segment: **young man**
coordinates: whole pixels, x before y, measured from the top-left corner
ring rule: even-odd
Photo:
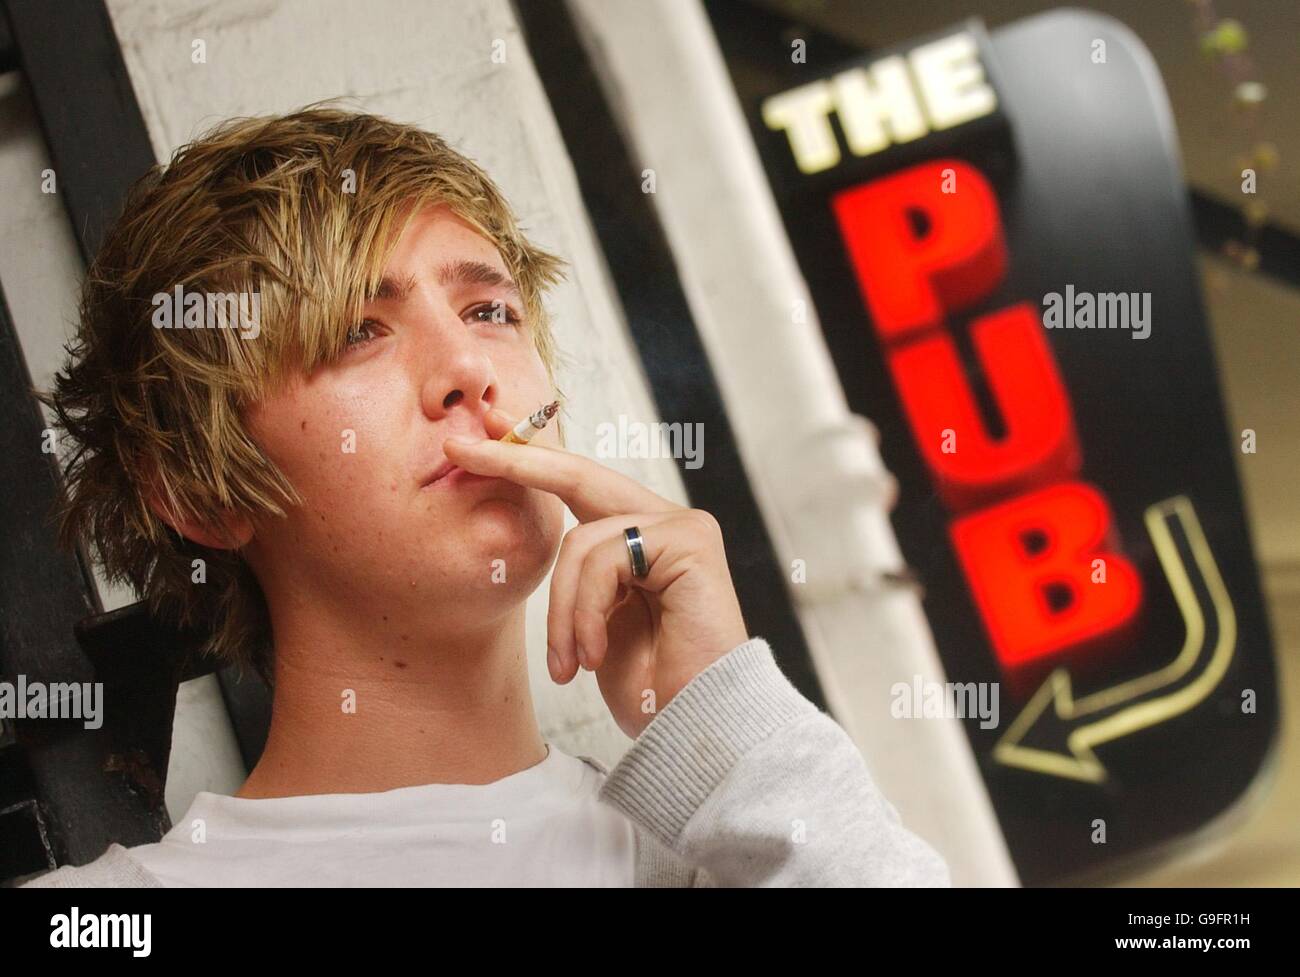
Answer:
[[[210,654],[258,667],[274,685],[273,716],[264,755],[233,798],[204,792],[159,844],[111,848],[88,867],[59,869],[29,885],[287,886],[292,885],[948,885],[945,862],[899,822],[846,733],[788,683],[763,639],[747,634],[714,517],[670,502],[610,469],[564,450],[555,424],[524,446],[495,440],[554,394],[555,349],[541,296],[560,276],[560,260],[528,243],[492,180],[434,135],[376,118],[317,106],[285,117],[233,121],[193,143],[137,184],[87,277],[78,338],[49,402],[81,450],[67,466],[66,539],[90,541],[110,576],[130,582],[163,614],[211,628]],[[534,715],[525,657],[525,602],[554,563],[548,617],[548,672],[562,684],[589,668],[620,728],[636,741],[611,772],[544,741]],[[215,294],[258,313],[212,323]],[[642,537],[645,563],[634,563],[629,527]],[[581,524],[563,534],[565,504]]]

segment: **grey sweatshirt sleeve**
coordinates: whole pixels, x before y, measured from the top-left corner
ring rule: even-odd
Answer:
[[[25,882],[20,888],[116,888],[131,887],[162,888],[162,883],[129,855],[127,848],[114,842],[100,857],[84,866],[64,866]]]
[[[903,826],[898,813],[877,788],[856,745],[836,722],[799,693],[780,670],[765,639],[754,636],[702,671],[660,711],[619,761],[601,787],[600,796],[718,886],[950,886],[950,876],[944,860],[928,844]]]

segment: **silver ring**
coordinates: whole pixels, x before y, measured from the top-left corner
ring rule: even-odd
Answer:
[[[638,578],[644,578],[649,574],[650,570],[645,554],[644,541],[639,528],[635,527],[627,527],[624,531],[625,541],[627,545],[631,561],[633,575]]]

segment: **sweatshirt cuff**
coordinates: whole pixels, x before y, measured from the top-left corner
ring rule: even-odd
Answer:
[[[780,669],[766,640],[754,636],[705,668],[680,690],[644,729],[611,772],[600,789],[600,797],[656,836],[665,846],[673,847],[687,822],[739,762],[743,755],[780,728],[819,709],[798,691]]]

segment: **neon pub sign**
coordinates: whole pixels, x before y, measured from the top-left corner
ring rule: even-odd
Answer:
[[[961,160],[939,158],[832,195],[831,203],[863,299],[867,305],[915,443],[951,516],[950,537],[999,663],[1007,674],[1119,633],[1137,615],[1142,599],[1141,577],[1111,542],[1112,519],[1105,493],[1080,478],[1081,456],[1069,399],[1034,305],[1025,300],[976,318],[969,328],[977,358],[1001,415],[1005,434],[995,438],[987,430],[946,321],[987,298],[1006,276],[1008,256],[997,196],[980,170]],[[798,170],[809,175],[834,167],[841,157],[829,116],[834,112],[851,152],[860,158],[992,114],[999,102],[984,73],[975,37],[961,31],[769,98],[761,109],[767,127],[785,132]]]
[[[926,584],[926,611],[949,677],[960,682],[1002,680],[1018,705],[996,731],[964,725],[1022,877],[1044,882],[1103,865],[1202,828],[1246,792],[1276,739],[1276,697],[1270,643],[1213,352],[1200,302],[1189,214],[1165,99],[1140,42],[1112,20],[1084,10],[1046,12],[987,32],[974,20],[866,59],[851,55],[813,82],[753,100],[750,123],[851,407],[875,420],[901,492],[892,516],[902,548]],[[1098,299],[1140,288],[1144,303],[1130,321],[1134,344],[1118,332],[1058,332],[1049,307],[1071,281]],[[1097,816],[1099,801],[1123,829],[1103,851],[1078,826]],[[1076,67],[1098,37],[1110,48],[1105,72]],[[769,78],[789,78],[789,66],[772,64]],[[1196,509],[1212,513],[1207,534]]]
[[[863,297],[869,309],[916,445],[950,514],[950,537],[999,662],[1007,673],[1115,634],[1132,621],[1141,606],[1142,586],[1138,572],[1112,545],[1112,518],[1104,491],[1080,478],[1082,459],[1068,396],[1034,304],[1024,300],[976,318],[969,327],[976,357],[1001,415],[1006,434],[998,439],[989,435],[945,319],[984,300],[1005,277],[1008,258],[996,195],[978,169],[957,159],[931,161],[837,195],[832,202]],[[926,232],[918,235],[918,214]]]
[[[783,133],[801,178],[821,187],[895,392],[896,405],[934,492],[946,510],[946,538],[998,669],[1025,705],[992,752],[995,761],[1042,774],[1096,783],[1108,776],[1093,747],[1149,728],[1194,708],[1213,692],[1233,660],[1237,642],[1236,613],[1189,498],[1181,494],[1140,502],[1160,583],[1167,583],[1186,635],[1181,652],[1162,668],[1087,696],[1074,697],[1071,673],[1104,676],[1162,654],[1161,648],[1133,644],[1146,603],[1142,573],[1123,551],[1107,490],[1086,478],[1071,398],[1045,332],[1048,322],[1034,300],[1010,298],[992,310],[985,307],[1007,278],[1010,256],[998,195],[983,170],[956,154],[924,159],[913,143],[927,135],[951,147],[954,127],[968,133],[1002,111],[997,90],[983,68],[990,42],[979,27],[951,32],[764,100],[759,111],[766,128]],[[1053,721],[1066,741],[1046,750],[1027,746]],[[986,418],[972,378],[978,377],[997,418]],[[830,172],[843,164],[856,176],[836,182]],[[832,115],[852,156],[843,158]],[[970,355],[964,363],[958,331],[964,329]]]

